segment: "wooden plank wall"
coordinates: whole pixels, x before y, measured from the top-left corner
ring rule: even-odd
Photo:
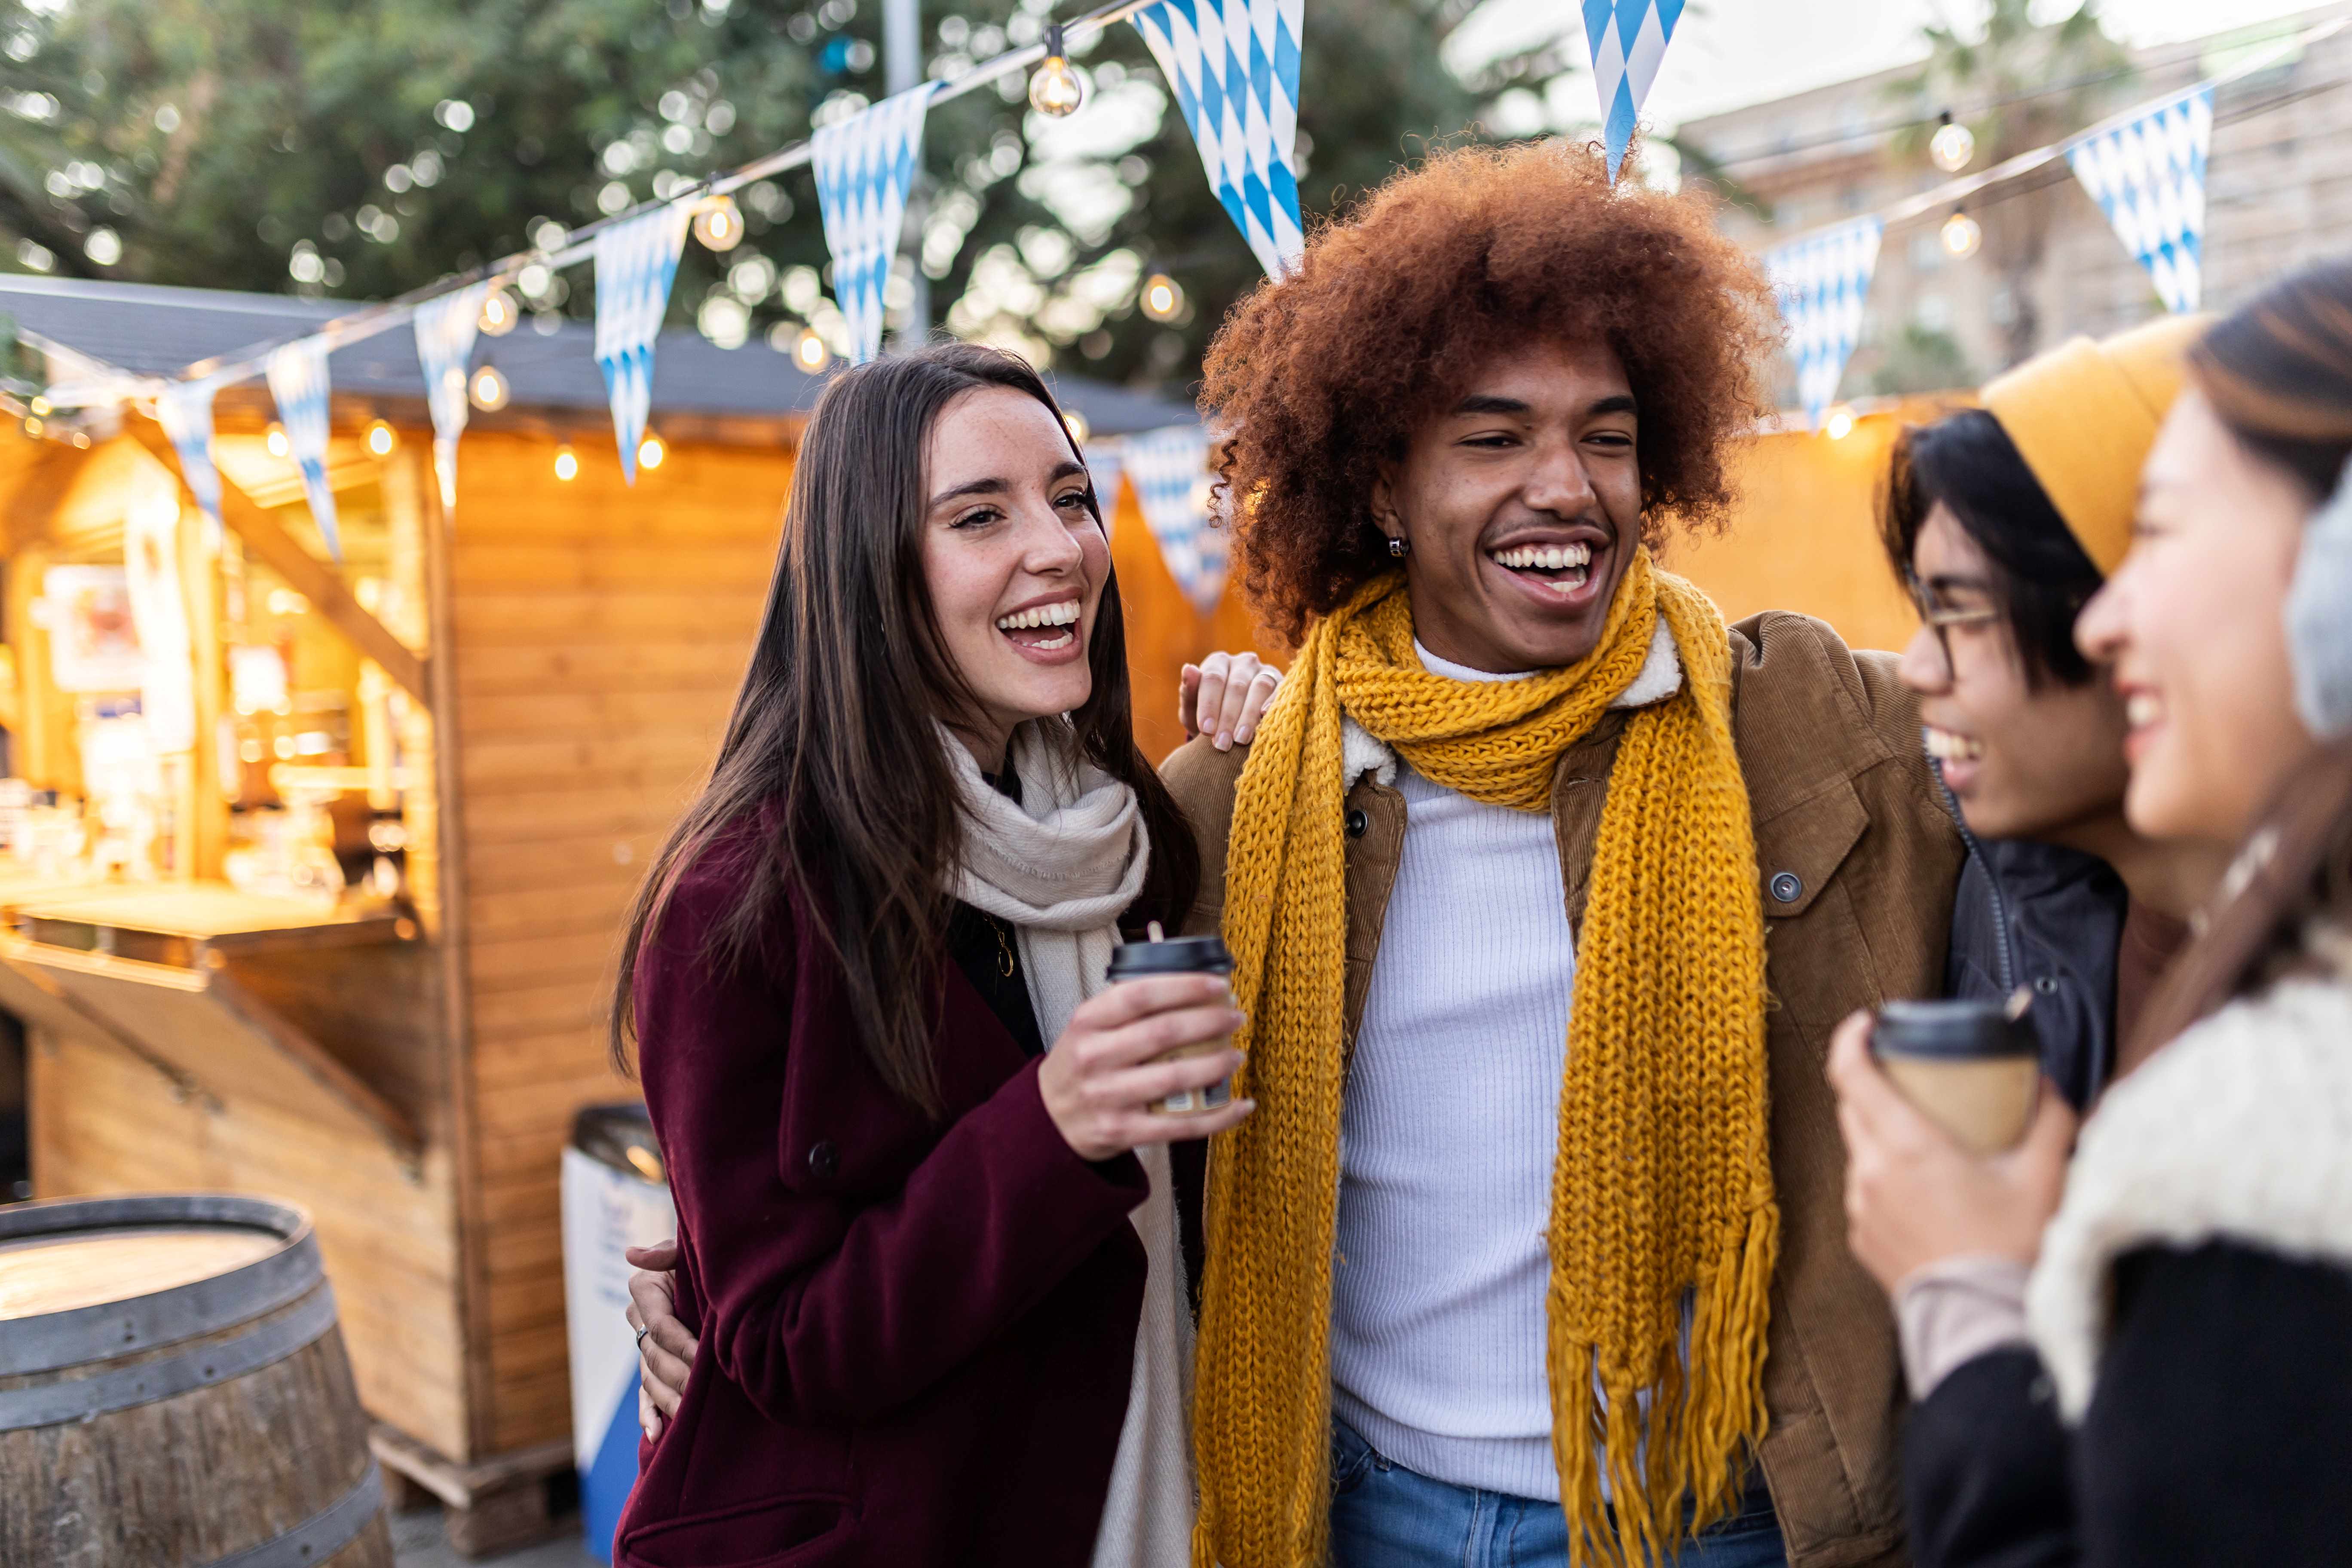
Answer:
[[[32,1039],[33,1164],[40,1197],[100,1195],[145,1191],[226,1191],[297,1195],[313,1216],[362,1403],[371,1413],[446,1452],[461,1452],[467,1438],[463,1338],[457,1310],[458,1262],[449,1152],[436,1142],[413,1175],[382,1142],[354,1139],[238,1095],[216,1108],[182,1093],[155,1068],[90,1032],[34,1028]]]
[[[487,1312],[468,1315],[488,1337],[487,1407],[475,1417],[475,1453],[496,1453],[565,1436],[570,1426],[558,1207],[558,1159],[579,1106],[636,1097],[635,1086],[607,1067],[604,1026],[620,919],[646,866],[710,763],[764,604],[792,465],[785,450],[677,444],[661,466],[625,488],[609,438],[579,441],[580,477],[566,484],[553,479],[551,441],[480,431],[466,438],[450,542],[448,621],[435,656],[453,659],[464,898],[470,1056],[480,1194],[467,1221],[474,1279],[487,1282]]]

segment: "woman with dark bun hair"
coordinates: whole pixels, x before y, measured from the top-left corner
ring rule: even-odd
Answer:
[[[2068,1162],[2074,1119],[2053,1095],[2020,1148],[1990,1158],[1966,1154],[1906,1102],[1869,1058],[1866,1016],[1842,1027],[1831,1067],[1850,1151],[1848,1205],[1854,1250],[1898,1300],[1906,1363],[1924,1389],[1906,1434],[1906,1482],[1916,1559],[1926,1568],[1969,1564],[2221,1565],[2344,1562],[2352,1521],[2343,1457],[2352,1450],[2352,261],[2290,276],[2216,325],[2189,353],[2189,377],[2146,465],[2131,553],[2082,615],[2076,637],[2086,657],[2111,667],[2125,710],[2128,821],[2138,834],[2235,855],[2184,953],[2138,1022],[2144,1064],[2102,1100]]]

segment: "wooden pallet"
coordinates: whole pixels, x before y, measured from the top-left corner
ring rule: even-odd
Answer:
[[[469,1464],[450,1460],[394,1428],[377,1423],[371,1431],[370,1447],[383,1468],[388,1507],[397,1513],[436,1499],[445,1509],[446,1538],[454,1550],[471,1560],[489,1556],[550,1539],[575,1524],[570,1516],[574,1455],[569,1440],[547,1443]]]

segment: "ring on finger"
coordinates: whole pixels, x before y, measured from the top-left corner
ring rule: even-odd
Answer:
[[[642,1349],[645,1339],[652,1331],[649,1325],[636,1330],[635,1335],[635,1339],[637,1349],[642,1354]]]

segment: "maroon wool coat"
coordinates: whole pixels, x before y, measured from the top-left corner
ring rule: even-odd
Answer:
[[[707,932],[742,889],[722,850],[688,870],[639,963],[634,992],[645,1093],[667,1162],[678,1216],[677,1312],[701,1342],[678,1411],[657,1442],[640,1445],[641,1477],[617,1531],[615,1568],[816,1568],[820,1565],[1084,1565],[1089,1560],[1126,1405],[1147,1265],[1129,1214],[1147,1195],[1145,1174],[1131,1154],[1092,1164],[1071,1151],[1044,1110],[1036,1069],[952,963],[933,1044],[948,1115],[932,1125],[887,1089],[857,1045],[836,966],[798,904],[775,920],[761,959],[719,974],[698,956]]]

